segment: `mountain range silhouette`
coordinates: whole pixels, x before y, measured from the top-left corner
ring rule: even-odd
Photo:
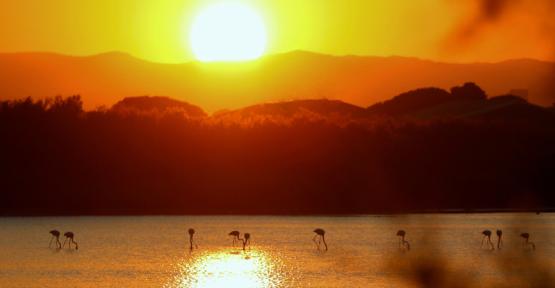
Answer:
[[[199,105],[207,111],[213,112],[225,109],[235,109],[260,103],[278,101],[323,98],[338,100],[360,106],[368,106],[388,99],[403,92],[423,87],[434,87],[448,89],[465,81],[475,82],[490,95],[503,95],[514,89],[526,89],[529,93],[529,102],[544,106],[551,106],[555,101],[555,94],[551,83],[555,83],[555,63],[526,59],[511,60],[497,63],[453,64],[401,57],[333,56],[301,51],[296,51],[288,53],[269,55],[253,63],[233,64],[210,64],[194,62],[178,64],[162,64],[145,61],[123,53],[116,52],[84,57],[67,56],[49,53],[0,53],[0,100],[17,99],[31,96],[35,98],[51,97],[57,95],[81,95],[87,110],[100,106],[111,106],[124,97],[139,95],[163,95]]]

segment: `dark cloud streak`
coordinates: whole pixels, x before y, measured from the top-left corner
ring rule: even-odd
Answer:
[[[500,18],[509,6],[519,1],[515,0],[481,0],[481,15],[484,20],[490,21],[494,21]]]
[[[461,44],[472,41],[486,26],[499,21],[520,1],[518,0],[478,0],[477,11],[470,14],[468,18],[464,20],[461,24],[457,25],[453,36],[458,45]],[[454,39],[450,39],[451,43]]]

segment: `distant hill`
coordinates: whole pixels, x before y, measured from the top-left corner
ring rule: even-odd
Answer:
[[[338,100],[318,99],[309,99],[305,100],[298,100],[259,104],[235,110],[227,110],[216,112],[213,116],[217,119],[225,119],[241,121],[268,118],[290,119],[296,117],[307,117],[336,118],[348,119],[365,117],[367,113],[364,108],[343,102]]]
[[[300,117],[305,118],[336,120],[350,120],[371,119],[387,117],[394,118],[408,118],[425,120],[438,119],[464,119],[501,120],[505,121],[518,120],[536,121],[555,120],[555,114],[551,108],[543,107],[533,104],[518,96],[510,95],[495,96],[488,98],[480,87],[472,83],[467,83],[461,86],[453,86],[454,92],[432,87],[418,89],[406,92],[385,101],[374,104],[367,108],[357,106],[337,100],[318,99],[283,101],[259,104],[233,110],[224,110],[214,113],[212,118],[225,121],[231,120],[237,122],[263,120],[289,120]]]
[[[449,91],[434,87],[422,88],[402,93],[390,99],[377,103],[365,108],[338,100],[320,99],[312,99],[270,102],[253,105],[237,109],[227,109],[218,111],[209,116],[199,107],[189,103],[167,97],[152,96],[127,97],[112,106],[111,111],[120,112],[180,112],[190,118],[203,118],[208,117],[212,120],[221,121],[228,123],[253,123],[266,120],[277,121],[292,121],[299,118],[316,120],[323,119],[343,123],[353,120],[392,118],[398,118],[427,120],[438,119],[465,119],[515,121],[555,121],[555,114],[553,108],[535,105],[520,97],[508,94],[489,98],[481,88],[473,83],[465,83],[464,85],[452,87]]]
[[[229,123],[252,123],[263,120],[280,121],[290,121],[300,118],[317,120],[322,119],[340,122],[365,119],[380,119],[384,117],[395,118],[408,118],[425,120],[440,119],[469,119],[510,121],[514,120],[537,121],[555,121],[555,114],[553,109],[532,104],[519,96],[505,95],[487,98],[481,88],[470,83],[454,88],[467,87],[471,90],[462,93],[458,92],[453,93],[439,88],[422,88],[406,92],[385,101],[377,103],[365,108],[337,100],[321,99],[312,99],[270,102],[253,105],[242,108],[221,110],[210,116],[211,120],[222,121]],[[167,97],[153,96],[141,96],[139,97],[127,97],[112,106],[111,111],[120,112],[179,112],[191,118],[204,118],[209,116],[200,107],[178,100]]]
[[[168,97],[152,96],[141,96],[137,97],[127,97],[112,106],[111,110],[119,112],[131,111],[160,112],[177,111],[182,112],[189,117],[198,118],[206,117],[207,115],[201,108],[179,100],[172,99]]]
[[[430,108],[447,103],[458,102],[456,98],[448,92],[442,89],[430,87],[432,88],[422,88],[403,93],[381,103],[377,103],[369,107],[368,110],[371,114],[379,114],[391,116],[404,116],[411,115]]]
[[[481,117],[487,119],[499,119],[501,118],[517,120],[555,120],[555,114],[547,108],[541,107],[531,104],[519,97],[512,95],[504,95],[491,98],[482,107],[482,109],[475,111],[471,111],[467,114],[462,116],[471,117]],[[547,125],[549,123],[543,123]],[[554,124],[555,122],[550,122]]]
[[[363,106],[386,100],[395,95],[422,87],[435,87],[446,89],[463,82],[470,81],[477,83],[490,95],[503,95],[514,89],[526,89],[529,93],[529,102],[550,107],[555,101],[555,63],[527,59],[506,61],[497,63],[451,64],[401,57],[374,57],[348,56],[340,57],[298,51],[267,56],[256,62],[239,64],[202,64],[195,62],[179,64],[163,64],[144,61],[122,53],[109,53],[86,57],[77,57],[46,53],[0,53],[0,100],[32,96],[36,98],[78,94],[82,95],[86,110],[103,105],[111,106],[120,99],[133,95],[165,95],[199,105],[208,111],[240,108],[258,103],[290,100],[328,98]]]
[[[465,118],[491,120],[553,120],[555,115],[547,108],[532,104],[520,97],[512,95],[505,95],[487,98],[485,94],[476,86],[477,91],[464,95],[458,95],[439,88],[422,88],[403,93],[388,100],[373,105],[368,108],[368,116],[385,115],[385,116],[423,119]]]

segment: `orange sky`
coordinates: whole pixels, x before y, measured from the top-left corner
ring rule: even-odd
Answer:
[[[297,50],[306,50],[336,55],[351,54],[386,56],[391,55],[412,56],[437,60],[462,62],[475,61],[497,61],[512,58],[526,57],[553,60],[553,27],[551,0],[507,0],[515,4],[504,10],[501,16],[486,19],[480,15],[478,0],[420,0],[416,1],[348,0],[232,0],[236,2],[245,3],[260,12],[267,26],[269,40],[267,54]],[[78,0],[20,0],[0,2],[0,52],[45,51],[76,55],[88,55],[111,51],[122,51],[147,60],[158,62],[180,62],[189,61],[193,58],[187,36],[192,19],[199,10],[212,3],[231,2],[223,0]]]

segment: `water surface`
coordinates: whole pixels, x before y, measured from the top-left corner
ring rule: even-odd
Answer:
[[[417,287],[413,277],[419,263],[431,263],[475,286],[505,283],[519,284],[523,277],[536,277],[535,271],[555,271],[555,241],[551,233],[555,228],[555,214],[433,214],[396,216],[324,217],[228,216],[125,217],[68,217],[0,218],[0,287],[284,287]],[[80,250],[48,248],[51,229],[74,232]],[[481,246],[483,229],[503,229],[503,249],[493,251]],[[233,248],[231,238],[226,235],[232,230],[252,233],[251,248],[244,252],[239,245]],[[316,227],[325,228],[329,252],[318,251],[312,239]],[[398,249],[397,229],[405,229],[412,249],[408,252]],[[527,231],[538,248],[533,252],[525,250],[519,234]],[[190,252],[187,230],[190,226],[196,229],[195,237],[198,248]]]

